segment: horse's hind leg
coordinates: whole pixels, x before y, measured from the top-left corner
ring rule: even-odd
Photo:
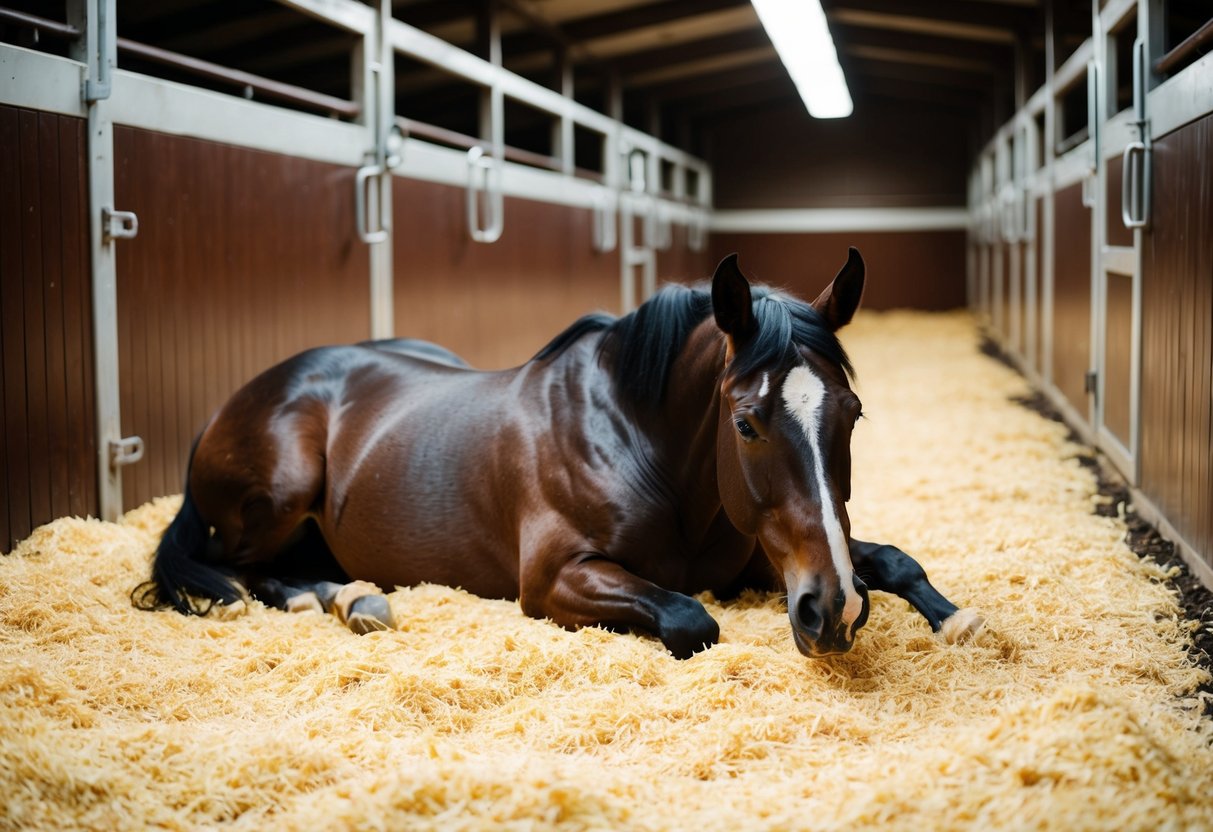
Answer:
[[[925,617],[934,632],[940,632],[949,643],[954,643],[977,632],[984,623],[984,619],[972,609],[959,609],[931,585],[921,565],[906,553],[892,545],[869,543],[852,539],[850,547],[851,558],[857,574],[871,589],[890,592],[903,598]]]
[[[334,581],[264,577],[258,577],[250,580],[250,587],[257,598],[270,605],[289,612],[330,612],[357,634],[395,629],[395,622],[387,598],[377,586],[365,581],[338,582]]]

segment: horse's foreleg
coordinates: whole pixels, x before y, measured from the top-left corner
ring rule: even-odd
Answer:
[[[928,621],[933,631],[940,632],[950,644],[978,631],[985,621],[972,609],[959,609],[932,586],[920,564],[903,551],[891,545],[870,543],[852,539],[850,546],[851,559],[857,573],[871,589],[890,592],[908,601]]]
[[[559,570],[554,579],[541,586],[528,587],[524,581],[520,600],[525,613],[534,617],[545,617],[569,629],[591,626],[637,629],[650,633],[660,639],[676,658],[684,659],[715,644],[719,637],[719,626],[699,601],[686,595],[661,588],[600,555],[585,553],[569,559]]]

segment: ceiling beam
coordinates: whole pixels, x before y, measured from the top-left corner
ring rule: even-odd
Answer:
[[[877,76],[869,76],[859,73],[853,77],[853,94],[861,109],[864,102],[872,98],[925,104],[934,109],[941,109],[967,115],[977,119],[984,97],[978,91],[948,88],[937,85],[902,79]]]
[[[777,59],[740,69],[730,69],[654,86],[645,90],[646,94],[658,102],[666,102],[719,92],[756,83],[769,83],[777,81],[789,81],[787,73],[779,59]],[[625,88],[625,98],[629,91]]]
[[[664,0],[622,10],[565,21],[557,28],[572,42],[585,42],[604,39],[617,35],[634,32],[641,29],[659,26],[727,9],[750,5],[749,0]],[[503,38],[503,50],[516,53],[552,47],[551,34],[528,32]]]
[[[733,53],[747,51],[761,47],[770,47],[770,41],[764,30],[759,27],[670,46],[663,46],[621,56],[613,62],[622,75],[626,76]]]
[[[827,12],[856,11],[887,15],[933,23],[948,23],[1013,33],[1032,29],[1040,21],[1040,12],[1036,9],[990,3],[976,3],[965,0],[829,0]]]
[[[838,47],[858,46],[901,50],[936,55],[943,55],[970,60],[1009,65],[1014,53],[1012,45],[964,41],[959,39],[919,33],[912,33],[894,29],[885,29],[853,25],[837,21],[831,21],[830,28]]]
[[[994,79],[990,76],[943,68],[913,65],[852,55],[848,55],[845,68],[848,77],[854,74],[876,77],[908,80],[953,89],[972,90],[984,93],[989,91],[995,83]]]

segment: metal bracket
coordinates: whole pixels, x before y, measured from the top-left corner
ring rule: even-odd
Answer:
[[[1122,163],[1121,215],[1123,224],[1130,229],[1148,227],[1150,220],[1152,154],[1148,123],[1146,119],[1146,41],[1140,37],[1134,42],[1133,63],[1133,77],[1134,109],[1140,140],[1131,142],[1125,147]]]
[[[132,239],[136,237],[138,232],[138,218],[135,213],[127,211],[119,211],[105,206],[102,210],[102,218],[103,238],[106,243],[119,239]]]
[[[1081,204],[1085,207],[1090,208],[1095,206],[1096,200],[1096,174],[1094,169],[1085,175],[1081,181]]]
[[[141,437],[135,436],[109,441],[109,456],[111,468],[117,468],[135,463],[142,459],[144,452],[144,444]]]
[[[88,63],[90,76],[84,83],[84,101],[89,103],[110,98],[112,91],[110,33],[108,15],[109,2],[105,0],[97,0],[96,5],[97,10],[96,27],[95,52],[89,55]]]
[[[613,192],[605,187],[595,188],[593,195],[593,214],[592,218],[593,244],[594,250],[602,253],[613,251],[617,245],[616,206]]]
[[[687,226],[687,243],[690,250],[696,252],[700,252],[704,250],[706,243],[708,231],[708,216],[706,211],[697,211],[692,214]]]

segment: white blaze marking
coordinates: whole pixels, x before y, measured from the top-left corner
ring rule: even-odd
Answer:
[[[810,443],[816,480],[819,491],[823,525],[825,529],[833,563],[838,574],[845,597],[843,619],[847,626],[847,640],[852,639],[852,627],[862,610],[862,598],[854,587],[853,569],[845,536],[825,479],[819,436],[820,416],[825,394],[825,386],[822,380],[804,364],[792,369],[786,377],[782,390],[786,408],[803,428]]]
[[[769,378],[769,373],[764,372],[760,389],[758,393],[759,397],[764,397],[768,394],[770,389]]]

